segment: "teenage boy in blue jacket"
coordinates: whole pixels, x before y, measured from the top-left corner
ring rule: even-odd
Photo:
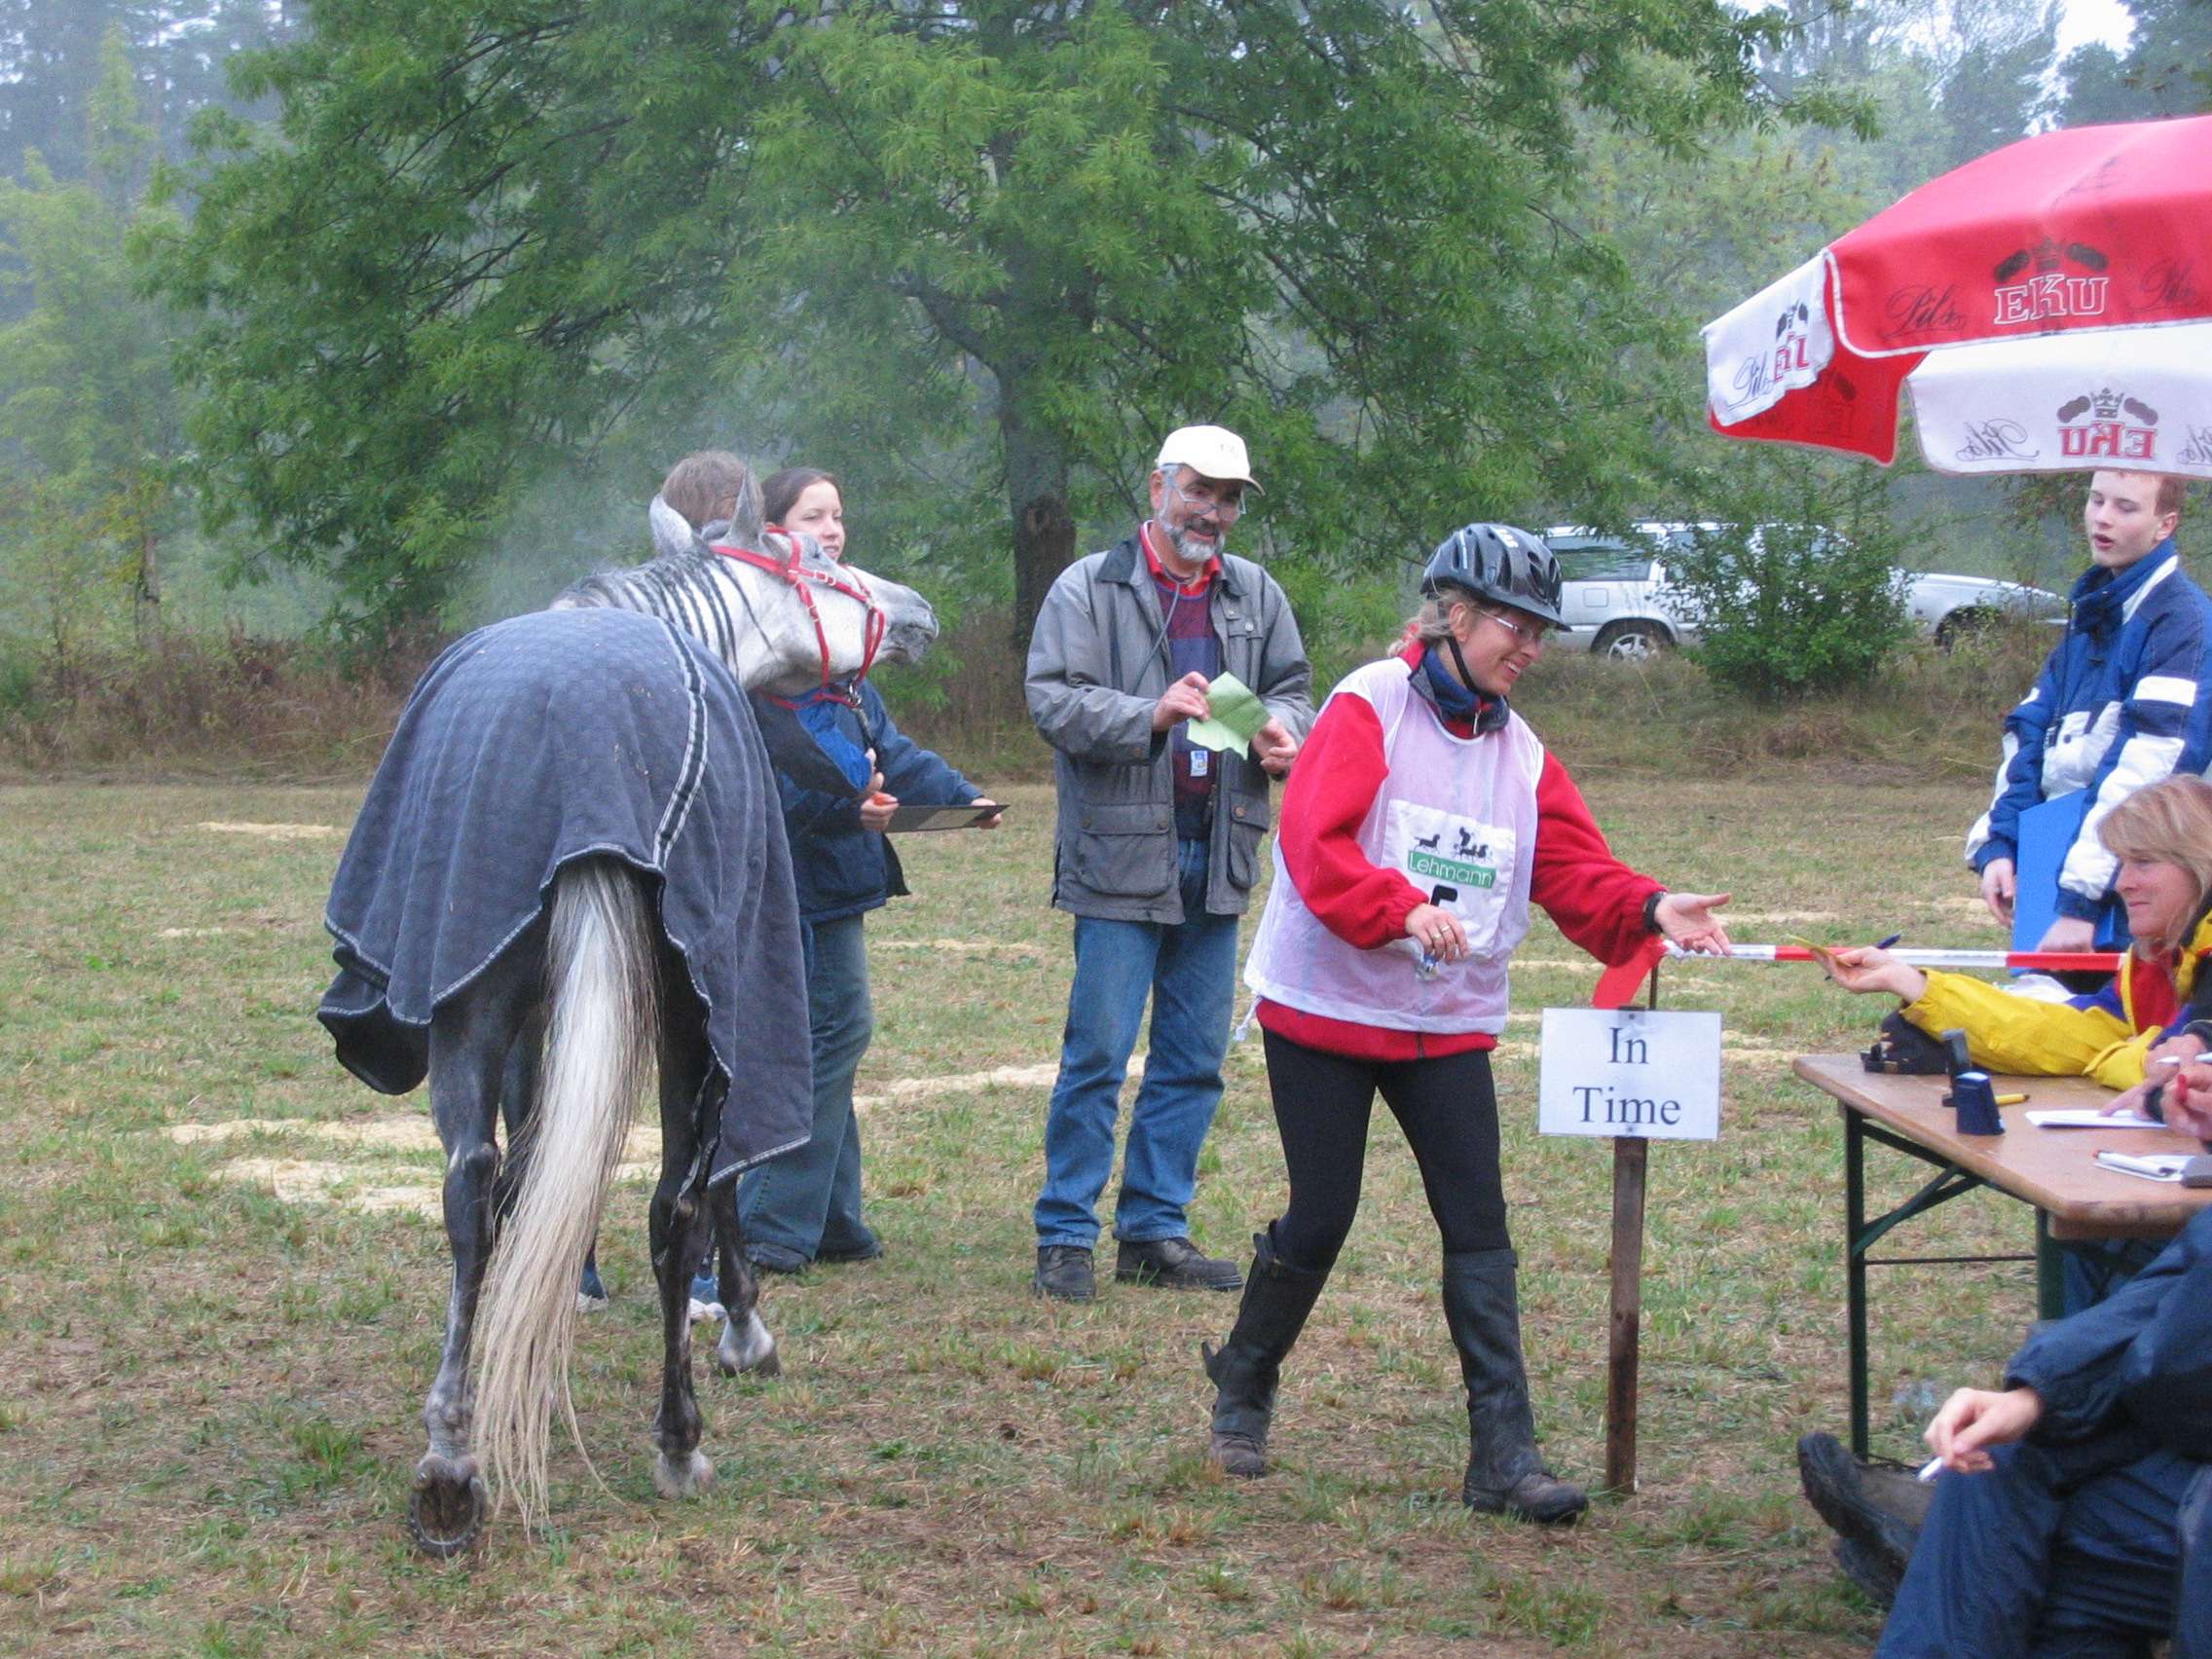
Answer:
[[[2083,517],[2093,563],[2072,589],[2070,621],[2029,694],[2007,717],[1994,798],[1966,839],[1967,863],[1979,873],[1983,899],[2002,925],[2010,927],[2016,896],[2020,814],[2042,801],[2078,791],[2088,791],[2083,819],[2061,864],[2054,920],[2037,947],[2047,950],[2093,950],[2099,923],[2111,908],[2117,864],[2096,833],[2103,816],[2135,790],[2173,774],[2206,771],[2212,750],[2212,600],[2184,572],[2174,539],[2182,506],[2183,479],[2170,474],[2099,469],[2090,479]]]

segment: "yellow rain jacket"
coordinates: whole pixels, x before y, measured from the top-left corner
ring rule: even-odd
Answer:
[[[1954,1028],[1965,1030],[1973,1062],[1994,1072],[2047,1076],[2083,1075],[2118,1090],[2143,1081],[2148,1051],[2188,1002],[2206,954],[2212,954],[2212,912],[2206,913],[2177,963],[2149,962],[2130,947],[2112,982],[2095,994],[2055,1003],[2013,994],[1991,983],[1960,973],[1929,971],[1923,995],[1901,1011],[1908,1021],[1933,1035]]]

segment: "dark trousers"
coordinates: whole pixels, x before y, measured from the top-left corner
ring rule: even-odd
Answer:
[[[1287,1264],[1311,1272],[1329,1271],[1350,1230],[1358,1204],[1373,1100],[1378,1091],[1397,1119],[1415,1155],[1446,1253],[1507,1248],[1510,1243],[1500,1173],[1496,1109],[1488,1050],[1398,1063],[1359,1060],[1316,1051],[1267,1031],[1265,1045],[1271,1091],[1290,1182],[1289,1205],[1273,1228],[1274,1247]]]
[[[809,1142],[747,1171],[739,1180],[739,1211],[747,1242],[772,1245],[810,1262],[822,1251],[852,1256],[873,1248],[876,1236],[863,1218],[861,1133],[853,1103],[855,1076],[872,1036],[872,1012],[865,940],[865,913],[804,926],[813,1086],[813,1118]]]
[[[2014,1655],[2048,1659],[2118,1659],[2141,1654],[2148,1640],[2172,1633],[2174,1659],[2212,1659],[2212,1538],[2205,1531],[2212,1467],[2162,1451],[2072,1485],[2060,1460],[2034,1444],[1998,1448],[1994,1470],[1976,1475],[1944,1474],[1877,1650],[1880,1659],[2000,1659]]]

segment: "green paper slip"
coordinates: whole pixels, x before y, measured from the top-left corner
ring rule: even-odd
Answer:
[[[1272,718],[1260,698],[1232,675],[1224,674],[1211,681],[1206,691],[1211,718],[1188,721],[1187,732],[1193,742],[1215,751],[1233,750],[1249,756],[1249,741]]]

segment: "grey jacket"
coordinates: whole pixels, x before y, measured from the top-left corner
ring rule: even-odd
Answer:
[[[1056,754],[1057,833],[1052,903],[1061,909],[1096,918],[1176,923],[1185,919],[1179,890],[1170,744],[1151,727],[1154,708],[1170,683],[1170,658],[1156,586],[1134,536],[1073,564],[1056,579],[1039,613],[1027,659],[1025,693],[1032,719]],[[1248,559],[1226,555],[1208,596],[1211,619],[1223,651],[1223,668],[1260,696],[1275,719],[1302,743],[1313,719],[1309,668],[1288,600],[1277,583]],[[1271,820],[1269,779],[1255,759],[1225,752],[1216,788],[1205,908],[1211,914],[1242,913],[1257,871],[1258,845]]]

